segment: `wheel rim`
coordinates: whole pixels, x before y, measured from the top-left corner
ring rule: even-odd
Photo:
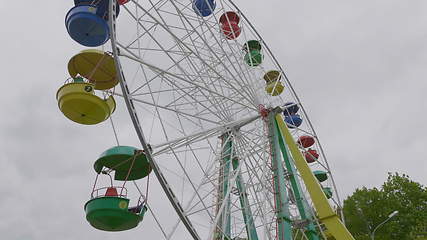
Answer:
[[[113,50],[118,70],[120,68],[122,93],[115,93],[127,99],[130,113],[144,150],[148,151],[148,142],[155,148],[152,155],[172,192],[183,196],[177,197],[175,210],[180,211],[187,217],[191,225],[186,228],[195,239],[205,239],[215,233],[212,223],[216,221],[216,208],[222,208],[211,204],[217,193],[201,188],[212,183],[211,179],[218,178],[219,171],[214,165],[218,160],[213,156],[224,151],[215,139],[229,132],[236,144],[235,151],[243,164],[240,168],[252,194],[249,200],[255,206],[254,220],[260,232],[261,239],[273,239],[275,234],[274,209],[269,183],[272,175],[262,174],[268,170],[269,144],[264,123],[259,114],[259,106],[276,107],[290,100],[301,104],[292,87],[275,59],[263,41],[262,45],[266,56],[261,66],[252,67],[244,62],[244,54],[241,50],[244,43],[250,40],[262,40],[243,15],[242,35],[234,40],[226,40],[216,22],[220,15],[231,9],[238,12],[234,4],[227,1],[217,1],[217,8],[214,15],[206,18],[198,17],[192,9],[191,2],[184,4],[167,1],[160,1],[144,6],[136,1],[132,1],[123,7],[118,24],[112,19],[110,24],[117,27],[112,31],[116,36],[112,40]],[[272,68],[280,70],[285,77],[284,85],[287,95],[271,97],[265,91],[265,81],[261,78]],[[303,126],[292,130],[295,138],[307,134],[317,137],[305,112],[302,108]],[[140,19],[136,27],[136,33],[127,35],[120,30],[120,24],[126,24],[123,16],[128,16],[130,22]],[[246,237],[244,223],[236,218],[232,237]],[[320,145],[316,140],[316,147],[322,155],[317,164],[323,169],[330,170]],[[176,234],[183,234],[176,230],[176,224],[169,224],[169,229],[164,236],[173,239]],[[231,189],[226,195],[234,199],[229,210],[237,215],[241,215],[233,205],[239,205]],[[191,160],[199,167],[198,173],[185,169]],[[234,171],[229,180],[231,184],[238,176],[238,171]],[[174,15],[178,21],[167,19],[163,14]],[[150,133],[156,127],[163,136]],[[163,162],[173,162],[176,166],[165,166]],[[202,160],[205,153],[211,154],[207,160]],[[240,125],[245,125],[238,129],[231,129]],[[188,205],[191,211],[184,213]],[[208,226],[203,227],[201,218]],[[210,39],[213,33],[219,36]],[[174,25],[181,20],[181,26]],[[186,154],[191,154],[194,158],[189,158]],[[209,29],[211,23],[215,30]],[[339,205],[339,199],[335,199],[336,204]],[[150,124],[141,124],[141,120]],[[170,14],[171,9],[177,12]],[[334,185],[332,177],[330,185]],[[168,153],[173,156],[165,157]]]

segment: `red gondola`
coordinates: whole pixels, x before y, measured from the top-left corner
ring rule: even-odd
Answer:
[[[226,39],[231,40],[237,38],[241,33],[241,29],[239,25],[240,19],[240,18],[236,12],[234,12],[230,11],[225,13],[220,17],[219,21],[221,25],[221,28],[222,32],[226,38]]]
[[[307,162],[308,163],[312,163],[316,161],[319,157],[319,155],[316,150],[312,149],[310,149],[304,153],[305,158]]]
[[[315,143],[315,139],[311,136],[305,136],[307,135],[299,137],[298,141],[297,141],[299,145],[300,145],[305,148],[311,147]]]

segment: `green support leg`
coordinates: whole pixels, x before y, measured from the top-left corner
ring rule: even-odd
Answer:
[[[278,133],[277,129],[275,125],[275,115],[273,112],[268,115],[268,123],[269,135],[271,150],[272,159],[273,179],[275,195],[276,208],[277,228],[278,240],[292,240],[292,220],[290,219],[289,204],[289,200],[287,194],[287,190],[285,182],[285,176],[284,169],[281,162],[280,151],[278,139]]]
[[[233,151],[232,139],[228,133],[227,133],[222,136],[222,151],[220,171],[220,188],[218,192],[219,193],[218,202],[218,206],[221,206],[224,199],[228,191],[229,185],[229,177],[231,165],[231,162]],[[215,236],[215,240],[231,240],[231,217],[230,213],[231,203],[230,198],[228,198],[222,213]]]
[[[241,172],[238,172],[238,174],[236,178],[236,185],[238,189],[239,193],[239,198],[242,210],[242,212],[246,228],[247,234],[249,240],[258,240],[258,237],[254,222],[252,213],[247,196],[245,185],[243,179],[241,175]],[[232,161],[233,169],[235,172],[237,168],[238,170],[239,164],[239,159],[235,156]]]
[[[327,198],[324,193],[320,184],[311,170],[299,149],[294,139],[290,133],[281,115],[277,114],[276,119],[277,123],[292,156],[296,167],[310,195],[314,207],[315,207],[318,218],[326,227],[329,234],[336,239],[343,240],[354,240],[354,238],[341,221],[329,203]]]
[[[278,134],[278,138],[280,147],[287,171],[296,202],[300,215],[302,221],[307,221],[306,231],[305,235],[306,234],[309,240],[318,240],[320,239],[317,232],[314,224],[313,223],[313,217],[309,209],[309,205],[308,205],[307,201],[302,193],[302,189],[298,180],[296,176],[296,170],[292,163],[284,142],[283,136],[280,134]],[[280,132],[276,121],[275,126],[278,133]]]

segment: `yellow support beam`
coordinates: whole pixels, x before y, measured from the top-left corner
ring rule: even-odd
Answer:
[[[318,181],[315,177],[313,173],[308,165],[294,140],[280,114],[277,114],[275,118],[278,125],[281,133],[284,137],[287,145],[293,157],[296,166],[304,182],[312,200],[314,206],[316,210],[320,221],[325,225],[329,232],[335,239],[340,240],[355,240],[351,234],[347,229],[330,205]]]

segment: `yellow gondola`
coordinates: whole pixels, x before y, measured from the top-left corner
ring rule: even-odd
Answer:
[[[59,89],[56,96],[60,110],[67,118],[77,123],[88,125],[96,124],[104,121],[109,118],[116,108],[116,103],[113,96],[103,99],[95,95],[94,90],[94,84],[88,83],[81,79],[66,84]]]
[[[70,76],[74,78],[78,76],[81,76],[89,80],[89,82],[94,84],[94,88],[98,90],[103,90],[112,88],[118,84],[117,73],[115,66],[114,58],[108,53],[99,50],[93,49],[84,50],[79,53],[71,58],[68,64],[68,69]]]
[[[279,71],[273,70],[268,72],[263,77],[266,82],[266,86],[265,89],[268,94],[274,96],[280,95],[283,92],[284,88],[284,87],[280,81],[281,79],[281,74]]]
[[[276,81],[274,82],[270,82],[265,88],[266,91],[269,95],[274,96],[280,95],[283,92],[284,88],[284,87],[280,81]]]
[[[264,79],[267,83],[279,80],[281,80],[281,76],[282,77],[280,72],[275,70],[270,70],[272,71],[269,71],[265,74],[263,78],[264,78]]]

